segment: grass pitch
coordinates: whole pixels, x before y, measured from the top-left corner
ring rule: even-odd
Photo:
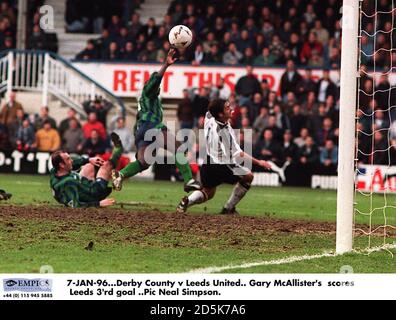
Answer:
[[[123,190],[112,195],[122,205],[109,209],[65,209],[53,200],[49,187],[48,176],[0,175],[0,187],[14,194],[10,201],[0,203],[0,273],[38,272],[43,265],[49,265],[58,273],[150,273],[187,272],[194,269],[280,259],[295,256],[317,254],[327,251],[334,251],[335,244],[336,192],[296,188],[269,188],[253,187],[238,207],[242,215],[235,217],[217,215],[232,190],[231,186],[222,186],[213,200],[207,203],[190,209],[188,215],[176,215],[174,210],[180,198],[184,195],[181,184],[166,182],[145,182],[133,180],[125,184]],[[396,273],[396,259],[388,252],[382,251],[366,255],[354,253],[346,255],[285,264],[231,269],[226,272],[316,273],[339,272],[342,266],[349,265],[358,273]],[[391,205],[393,198],[376,195],[371,204],[364,196],[358,199],[360,210],[368,212],[387,203]],[[396,209],[373,211],[372,225],[383,225],[386,217],[387,224],[396,226]],[[367,238],[361,234],[356,237],[355,247],[362,249],[368,245]],[[360,215],[356,221],[362,229],[367,230],[368,217]],[[372,246],[383,244],[382,229],[372,239]],[[396,232],[389,230],[388,244],[396,242]]]

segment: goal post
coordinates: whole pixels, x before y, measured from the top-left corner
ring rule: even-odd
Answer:
[[[341,55],[340,96],[340,101],[339,142],[338,165],[337,201],[336,253],[344,253],[352,250],[353,244],[354,197],[355,172],[356,116],[358,64],[359,0],[344,0],[342,8],[342,32]]]

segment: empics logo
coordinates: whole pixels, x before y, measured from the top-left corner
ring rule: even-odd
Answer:
[[[8,280],[6,281],[5,282],[5,286],[10,287],[12,287],[16,285],[17,283],[17,281],[12,280]]]
[[[34,292],[52,292],[52,280],[39,278],[37,279],[28,279],[16,278],[14,279],[3,279],[3,288],[5,292],[11,291]]]

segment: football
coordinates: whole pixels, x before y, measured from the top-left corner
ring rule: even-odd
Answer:
[[[187,26],[181,25],[177,25],[172,28],[169,33],[169,41],[172,47],[179,48],[186,48],[191,44],[192,40],[193,37],[192,32]]]

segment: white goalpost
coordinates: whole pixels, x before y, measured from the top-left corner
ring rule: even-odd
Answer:
[[[359,13],[359,0],[344,0],[342,10],[343,16],[342,23],[341,66],[340,89],[340,111],[339,134],[338,172],[337,193],[337,214],[336,253],[342,253],[347,252],[352,250],[353,242],[354,199],[355,156],[356,132],[355,128],[357,92],[358,62],[358,45]]]
[[[342,10],[342,32],[341,55],[339,145],[338,164],[336,253],[341,254],[353,250],[354,235],[363,235],[368,237],[367,248],[371,248],[374,242],[381,240],[381,246],[385,249],[396,248],[396,243],[389,238],[389,230],[395,235],[394,217],[396,217],[396,153],[396,76],[393,72],[396,67],[396,36],[396,13],[395,0],[344,0]],[[355,219],[358,215],[363,222],[362,227],[355,227]],[[366,176],[364,181],[359,181],[358,176]]]

